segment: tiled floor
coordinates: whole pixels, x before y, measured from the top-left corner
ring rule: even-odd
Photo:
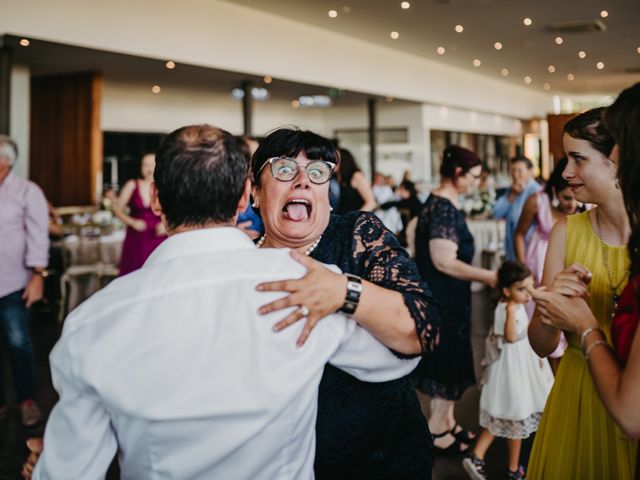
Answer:
[[[54,314],[45,311],[35,314],[32,321],[32,333],[37,359],[39,384],[38,399],[44,413],[48,414],[55,402],[57,397],[51,385],[48,362],[48,355],[59,334],[59,327]],[[0,480],[21,478],[19,474],[21,466],[27,455],[24,442],[27,437],[42,434],[43,425],[25,430],[20,424],[17,410],[14,410],[8,420],[0,423]],[[481,376],[480,361],[483,354],[484,340],[492,320],[492,312],[487,292],[480,292],[473,295],[473,344],[476,363],[476,375]],[[456,418],[461,424],[478,432],[478,413],[479,391],[474,388],[467,391],[456,407]],[[433,474],[434,480],[467,479],[461,465],[461,456],[451,458],[436,458]],[[487,453],[489,479],[504,478],[506,463],[506,447],[504,441],[498,439]],[[11,384],[5,351],[1,351],[4,357],[4,383],[8,401],[13,402],[13,388]],[[529,440],[524,443],[522,463],[526,464],[531,441]],[[428,413],[428,397],[420,395],[420,399],[424,413]],[[107,478],[118,478],[112,474]]]

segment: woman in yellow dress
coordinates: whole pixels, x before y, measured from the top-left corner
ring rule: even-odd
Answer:
[[[585,292],[590,307],[610,343],[610,324],[615,302],[628,281],[629,261],[626,246],[630,230],[621,192],[616,183],[617,166],[609,157],[615,143],[602,124],[603,109],[594,109],[577,116],[565,125],[563,142],[568,164],[563,174],[580,202],[596,204],[597,208],[558,221],[551,231],[542,284],[561,293],[563,288],[577,288],[563,283],[561,271],[575,263],[580,263],[592,272],[592,279]],[[635,478],[636,441],[628,438],[616,425],[599,398],[581,350],[581,339],[570,333],[567,337],[569,346],[562,360],[535,439],[527,474],[527,479],[565,479],[622,480]],[[530,342],[537,354],[543,357],[554,351],[559,340],[560,330],[542,322],[536,312],[529,328]]]

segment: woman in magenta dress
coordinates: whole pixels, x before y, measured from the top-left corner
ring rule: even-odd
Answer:
[[[534,292],[534,296],[542,312],[548,311],[550,324],[566,330],[575,332],[580,335],[582,348],[601,400],[611,415],[626,435],[633,438],[640,438],[640,410],[637,405],[640,397],[640,336],[637,332],[640,319],[640,195],[640,137],[636,134],[640,128],[640,82],[622,92],[612,106],[606,110],[605,123],[616,143],[610,159],[618,162],[618,187],[622,192],[631,228],[628,246],[630,261],[630,280],[619,299],[614,297],[615,311],[611,326],[613,350],[609,347],[607,340],[586,304],[579,295],[585,291],[583,283],[589,281],[589,272],[579,265],[573,265],[557,276],[551,292]],[[636,479],[640,479],[640,469],[636,467]],[[570,296],[561,295],[557,292],[574,295]]]
[[[120,266],[120,276],[125,275],[141,267],[151,253],[166,237],[160,217],[154,214],[151,209],[150,186],[153,179],[153,174],[155,166],[155,156],[147,153],[141,160],[141,178],[128,181],[123,188],[116,203],[115,214],[127,227],[126,235],[123,245]],[[128,215],[125,211],[127,205],[129,209]]]

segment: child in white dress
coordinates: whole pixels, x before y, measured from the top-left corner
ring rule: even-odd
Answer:
[[[485,454],[495,437],[506,438],[509,462],[507,476],[509,480],[524,479],[524,469],[519,464],[521,441],[536,431],[554,378],[548,362],[538,357],[531,347],[527,337],[528,317],[524,306],[532,299],[528,289],[533,288],[534,283],[530,270],[521,262],[507,261],[499,268],[497,290],[500,300],[495,310],[494,323],[486,343],[486,353],[483,362],[486,367],[480,402],[480,424],[483,430],[472,453],[463,460],[463,466],[472,479],[486,479]]]

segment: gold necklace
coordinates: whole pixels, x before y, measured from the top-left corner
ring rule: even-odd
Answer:
[[[322,238],[322,233],[309,247],[304,253],[305,256],[310,256],[312,252],[316,249]],[[264,243],[266,239],[266,234],[265,234],[260,237],[260,238],[256,244],[256,248],[261,248]]]
[[[612,306],[611,317],[613,317],[616,311],[620,297],[618,293],[619,288],[624,284],[627,279],[629,272],[625,272],[621,279],[616,286],[614,283],[613,273],[610,267],[608,251],[603,240],[599,217],[599,209],[595,208],[595,216],[598,238],[600,242],[603,259],[609,282],[609,287],[611,291],[613,301]]]

